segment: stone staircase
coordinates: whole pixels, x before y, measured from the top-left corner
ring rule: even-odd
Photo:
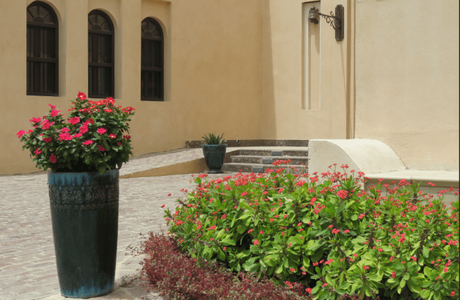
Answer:
[[[307,173],[308,171],[307,165],[308,165],[308,147],[299,147],[295,149],[297,147],[266,147],[268,148],[258,147],[260,149],[250,148],[247,149],[241,148],[232,155],[230,157],[230,162],[224,162],[223,171],[226,172],[264,173],[267,169],[274,169],[281,168],[290,169],[295,168],[294,173]],[[272,163],[279,160],[283,161],[290,160],[289,164],[282,164],[278,166],[274,166]]]

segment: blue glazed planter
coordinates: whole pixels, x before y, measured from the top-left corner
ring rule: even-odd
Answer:
[[[117,248],[119,195],[119,170],[111,170],[101,174],[94,172],[57,173],[52,172],[48,173],[49,195],[58,275],[61,294],[65,297],[76,298],[89,298],[104,295],[113,291],[114,287]]]

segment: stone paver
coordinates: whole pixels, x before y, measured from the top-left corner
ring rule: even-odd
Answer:
[[[65,299],[59,295],[59,287],[56,268],[46,172],[30,175],[0,176],[0,299]],[[137,246],[141,240],[139,234],[146,234],[150,231],[158,232],[167,229],[163,216],[163,209],[159,207],[163,204],[172,209],[175,207],[175,200],[185,195],[180,189],[194,189],[194,179],[190,174],[155,177],[120,179],[120,200],[116,287],[113,293],[97,299],[133,299],[143,296],[147,299],[161,299],[152,294],[147,296],[139,286],[120,288],[119,285],[121,276],[135,274],[141,259],[125,254],[128,245]],[[121,174],[136,172],[148,166],[157,167],[193,159],[201,149],[193,149],[133,159],[120,170]],[[209,178],[217,178],[224,175],[210,175]]]

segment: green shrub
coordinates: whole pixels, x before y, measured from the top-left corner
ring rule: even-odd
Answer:
[[[181,247],[193,257],[222,262],[233,272],[245,271],[267,276],[279,283],[300,283],[317,299],[343,299],[345,295],[358,298],[369,297],[383,299],[458,299],[459,269],[459,246],[458,242],[459,204],[458,199],[448,208],[442,203],[442,198],[436,199],[419,191],[419,185],[411,185],[405,179],[391,185],[381,183],[367,191],[363,190],[364,173],[347,172],[345,164],[340,171],[333,170],[320,174],[291,174],[282,169],[270,170],[263,174],[238,174],[211,181],[203,180],[207,175],[203,174],[196,178],[197,188],[183,200],[179,199],[175,213],[165,209],[166,220]]]

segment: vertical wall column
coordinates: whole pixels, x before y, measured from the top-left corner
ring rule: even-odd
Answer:
[[[141,65],[141,24],[142,20],[141,15],[141,0],[121,0],[120,5],[120,25],[118,29],[120,32],[115,42],[116,52],[116,68],[119,80],[114,94],[118,95],[117,98],[126,99],[130,98],[135,99],[140,99],[140,87]],[[138,84],[126,84],[130,82],[140,83]]]
[[[60,86],[59,88],[61,96],[72,99],[76,97],[79,90],[88,94],[88,12],[88,0],[81,0],[79,1],[65,1],[65,6],[60,25],[60,74],[66,77],[59,81]]]

